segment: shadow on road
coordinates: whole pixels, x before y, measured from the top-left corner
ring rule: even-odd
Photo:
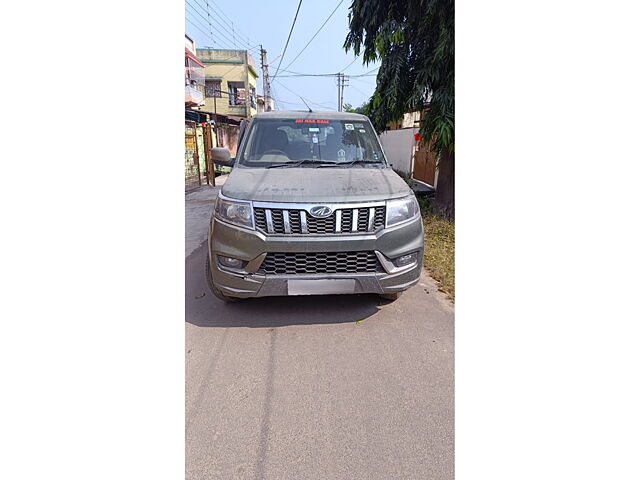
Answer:
[[[351,323],[365,319],[375,314],[386,301],[374,294],[313,296],[270,297],[247,299],[240,302],[227,304],[216,298],[210,291],[205,279],[205,269],[206,244],[203,244],[186,259],[186,271],[185,314],[187,322],[200,327],[236,327],[265,328],[292,325],[301,325]]]

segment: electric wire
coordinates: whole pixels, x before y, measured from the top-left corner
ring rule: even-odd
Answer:
[[[311,100],[299,94],[288,87],[281,82],[276,80],[277,83],[284,88],[290,92],[304,100],[313,105],[318,105],[326,108],[327,103],[323,104],[318,102],[311,101]],[[285,103],[287,102],[282,102]]]
[[[274,81],[277,76],[283,59],[286,53],[287,48],[297,19],[298,15],[302,2],[302,0],[300,0],[298,5],[294,19],[287,39],[284,50],[274,76],[272,77],[272,81]]]
[[[218,3],[213,0],[208,0],[213,4],[218,7],[218,15],[220,19],[229,25],[229,23],[224,20],[222,16],[226,17],[229,22],[231,22],[231,26],[234,32],[238,32],[238,37],[242,38],[243,36],[246,40],[245,42],[248,46],[252,43],[248,35],[247,35],[239,29],[235,27],[235,23],[229,16],[225,14],[223,10]]]
[[[214,44],[217,44],[221,46],[224,46],[220,38],[213,36],[213,31],[212,26],[210,20],[200,13],[189,1],[190,0],[185,0],[185,5],[191,8],[194,13],[188,10],[185,10],[185,13],[188,13],[192,15],[197,14],[207,22],[210,32],[205,34],[210,38]],[[200,22],[200,26],[201,25],[206,28],[207,27]],[[228,46],[230,43],[225,44]]]
[[[353,85],[350,85],[350,87],[354,89],[358,92],[366,97],[370,97],[372,95],[369,95],[363,92]]]
[[[220,13],[225,14],[216,3],[211,0],[205,0],[207,3],[206,7],[197,0],[193,0],[210,19],[206,19],[212,28],[210,23],[212,19],[233,38],[233,43],[228,41],[227,45],[233,48],[237,49],[237,43],[240,43],[242,47],[249,47],[248,49],[252,48],[248,36],[246,40],[241,37],[243,36],[236,33],[233,21],[231,25],[227,22],[225,22],[231,29],[226,28],[217,18],[210,13],[208,5],[209,1],[217,6],[220,11],[219,14],[216,10],[212,10],[214,14],[218,14],[219,19],[224,22],[224,19],[220,15]],[[191,8],[194,9],[196,8],[190,3]],[[184,0],[188,3],[188,0]],[[238,42],[235,40],[241,40]]]
[[[185,20],[193,25],[196,29],[200,30],[203,34],[208,36],[209,34],[201,29],[200,27],[188,18],[185,17]]]
[[[300,56],[310,44],[316,37],[331,18],[343,2],[345,0],[341,0],[324,22],[307,43],[300,51],[296,56],[285,68],[289,68]]]
[[[359,58],[360,54],[359,54],[353,59],[354,60],[345,67],[340,71],[343,72],[346,70]]]
[[[230,40],[227,44],[233,48],[237,48],[236,41],[236,36],[232,30],[230,30],[223,25],[215,16],[211,16],[209,12],[199,3],[195,0],[194,0],[207,14],[211,19],[215,22],[228,34],[233,38],[233,44]]]

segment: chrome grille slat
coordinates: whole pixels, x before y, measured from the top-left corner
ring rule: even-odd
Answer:
[[[268,210],[265,210],[266,219],[267,227],[267,232],[270,233],[274,233],[274,228],[273,223],[271,209],[266,209]]]
[[[291,227],[289,217],[289,211],[287,210],[283,210],[284,230],[284,232],[288,234],[292,233],[291,231]]]
[[[306,212],[303,210],[300,211],[301,230],[304,234],[308,233],[308,228],[306,218]]]
[[[352,222],[351,231],[353,232],[357,232],[358,230],[358,222],[359,210],[357,209],[353,209],[352,212]]]

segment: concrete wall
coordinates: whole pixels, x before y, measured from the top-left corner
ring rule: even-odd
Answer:
[[[408,129],[392,130],[383,132],[380,136],[381,143],[388,160],[392,165],[394,170],[399,173],[410,177],[412,172],[412,160],[416,142],[415,141],[413,135],[418,132],[418,128],[406,128]]]

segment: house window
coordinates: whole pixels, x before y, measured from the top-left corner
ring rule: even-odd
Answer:
[[[244,82],[228,82],[229,104],[230,106],[239,105],[245,105],[245,91]]]
[[[211,98],[215,97],[220,99],[222,95],[221,92],[221,81],[216,81],[206,80],[205,89],[205,98]]]

